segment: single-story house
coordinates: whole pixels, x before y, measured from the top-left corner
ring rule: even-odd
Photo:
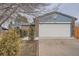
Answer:
[[[77,18],[64,14],[60,12],[51,12],[46,14],[45,14],[41,16],[36,17],[35,20],[35,27],[36,33],[38,37],[74,37],[74,32],[75,22],[77,19]]]
[[[16,14],[18,15],[14,18],[16,19],[9,19],[2,24],[1,27],[2,30],[8,30],[10,27],[15,28],[19,28],[24,30],[28,30],[28,29],[31,24],[30,23],[31,21],[33,27],[34,25],[33,26],[34,22],[32,22],[33,20],[32,21],[31,16],[28,15],[23,13],[18,13],[20,14]],[[30,21],[29,20],[30,18]]]

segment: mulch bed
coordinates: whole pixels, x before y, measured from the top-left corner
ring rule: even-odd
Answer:
[[[20,55],[23,56],[38,56],[39,52],[38,54],[38,45],[39,47],[38,43],[39,45],[38,40],[31,41],[25,40],[23,40],[22,43]]]

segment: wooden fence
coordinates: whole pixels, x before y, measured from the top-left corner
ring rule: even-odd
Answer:
[[[79,26],[76,26],[75,29],[75,38],[79,39]]]

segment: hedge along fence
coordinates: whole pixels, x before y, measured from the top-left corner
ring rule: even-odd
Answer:
[[[9,30],[1,35],[0,40],[0,55],[5,56],[12,56],[19,55],[20,50],[20,46],[21,40],[19,36],[20,35],[17,35],[16,31],[12,29]]]

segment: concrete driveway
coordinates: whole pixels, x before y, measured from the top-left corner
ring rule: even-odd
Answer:
[[[75,39],[39,39],[39,55],[42,56],[79,56],[79,41]]]

